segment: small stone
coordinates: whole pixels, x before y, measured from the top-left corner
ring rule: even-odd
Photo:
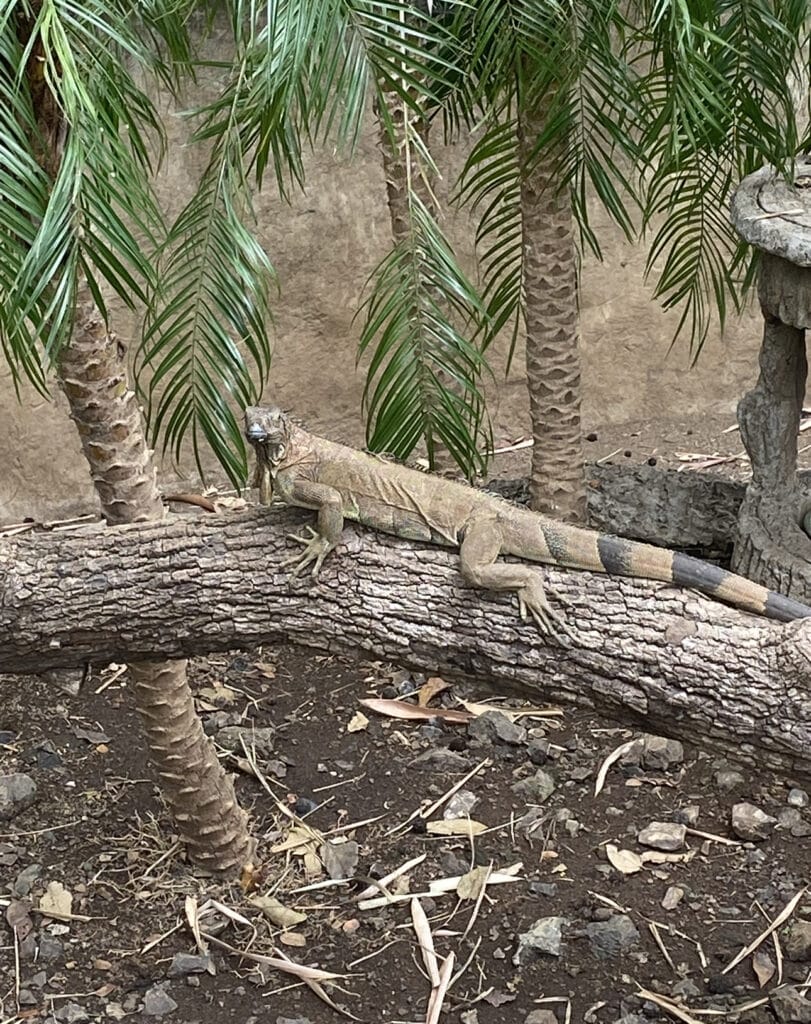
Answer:
[[[276,1019],[275,1024],[311,1024],[310,1018],[306,1017],[301,1017],[291,1018],[284,1016],[277,1016]]]
[[[555,896],[557,892],[557,887],[554,883],[534,881],[529,883],[529,891],[531,895],[551,898]]]
[[[637,838],[640,844],[655,849],[671,852],[679,850],[683,848],[686,836],[686,825],[670,822],[658,822],[654,821],[640,831]]]
[[[217,742],[226,749],[234,753],[243,754],[243,740],[248,751],[255,750],[256,755],[263,759],[270,757],[274,750],[276,730],[271,727],[245,727],[230,725],[218,730],[216,737]]]
[[[728,769],[724,769],[716,772],[714,778],[716,786],[723,791],[730,791],[745,784],[745,778],[740,772]]]
[[[415,770],[448,774],[467,771],[471,763],[468,757],[446,748],[437,747],[429,749],[417,756],[411,763],[411,767]]]
[[[536,766],[543,766],[549,759],[550,741],[544,737],[537,737],[530,740],[527,746],[527,755],[531,763]]]
[[[811,1024],[811,1004],[796,987],[785,985],[773,990],[770,994],[771,1006],[778,1020],[784,1024]]]
[[[795,919],[789,926],[783,940],[784,950],[789,960],[796,962],[811,962],[811,921],[803,919]]]
[[[524,1024],[559,1024],[558,1019],[555,1013],[548,1009],[537,1009],[530,1012],[525,1019]]]
[[[511,789],[517,796],[529,803],[542,804],[549,798],[556,788],[555,780],[551,774],[542,769],[538,769],[533,775],[512,785]]]
[[[207,972],[211,974],[215,973],[212,959],[210,955],[201,955],[181,952],[175,954],[166,975],[171,978]]]
[[[787,804],[792,807],[799,808],[805,808],[809,806],[809,795],[805,790],[798,788],[791,788],[788,794],[787,800]]]
[[[45,933],[41,933],[39,940],[38,947],[39,960],[46,962],[51,962],[61,957],[63,952],[63,944],[57,939]]]
[[[38,997],[28,988],[20,988],[18,997],[18,1001],[21,1006],[35,1006],[38,1002]]]
[[[472,791],[463,789],[459,791],[450,798],[443,812],[443,818],[447,820],[451,820],[468,817],[478,801],[478,797]]]
[[[683,763],[684,759],[684,751],[682,743],[676,739],[648,734],[643,737],[640,763],[647,770],[670,770]]]
[[[700,814],[700,807],[696,804],[690,804],[677,809],[673,814],[673,820],[689,827],[694,827],[698,822]]]
[[[23,773],[15,773],[7,775],[0,776],[0,820],[10,820],[20,813],[34,802],[37,790],[36,784],[31,777]]]
[[[731,814],[731,820],[732,830],[738,838],[747,841],[760,841],[768,838],[777,823],[776,819],[767,814],[755,805],[748,802],[742,802],[734,805]]]
[[[36,880],[40,875],[42,869],[40,864],[34,863],[24,868],[18,873],[12,886],[13,894],[19,898],[23,898],[29,895],[33,885]]]
[[[81,1024],[86,1021],[90,1020],[90,1015],[81,1005],[73,1001],[69,1001],[53,1011],[52,1016],[62,1024]]]
[[[562,941],[562,927],[569,922],[566,918],[558,916],[552,916],[539,919],[534,923],[528,932],[519,934],[519,942],[518,949],[513,959],[513,965],[519,966],[528,962],[532,958],[531,953],[541,953],[553,956],[560,956]]]
[[[586,933],[596,954],[601,957],[608,958],[622,956],[639,944],[641,940],[639,933],[631,918],[624,914],[616,914],[607,921],[591,922],[586,925]]]
[[[165,992],[168,983],[164,982],[153,986],[145,992],[144,998],[143,1013],[148,1016],[161,1017],[173,1012],[179,1005]]]
[[[483,743],[493,743],[497,741],[512,745],[517,745],[526,741],[526,728],[515,723],[510,717],[499,711],[489,711],[474,718],[468,725],[468,735],[472,738],[476,739]]]
[[[661,902],[662,908],[666,910],[672,910],[679,904],[684,896],[684,889],[678,886],[669,886]]]

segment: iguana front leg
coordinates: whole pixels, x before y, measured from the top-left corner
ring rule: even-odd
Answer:
[[[277,475],[275,491],[285,503],[318,510],[317,529],[307,526],[310,536],[287,535],[290,539],[305,546],[303,553],[285,561],[283,565],[294,565],[292,575],[296,576],[312,562],[311,575],[317,576],[326,557],[336,546],[340,539],[344,524],[343,507],[340,492],[330,486],[307,480],[286,478],[285,474],[281,473]]]
[[[460,551],[461,571],[466,580],[474,586],[499,591],[515,590],[518,598],[520,617],[525,620],[529,613],[543,633],[555,634],[555,625],[573,639],[572,634],[564,620],[549,604],[539,571],[524,565],[496,562],[503,544],[502,530],[497,517],[490,516],[472,521],[466,528]]]

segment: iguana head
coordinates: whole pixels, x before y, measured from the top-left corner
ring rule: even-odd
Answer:
[[[273,471],[283,462],[287,454],[291,433],[290,422],[284,412],[275,406],[253,406],[245,409],[245,436],[255,449],[259,463],[266,465]]]

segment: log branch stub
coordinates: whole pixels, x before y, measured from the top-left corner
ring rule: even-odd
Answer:
[[[515,597],[470,589],[460,577],[457,552],[414,544],[349,526],[318,580],[292,581],[281,562],[291,554],[285,536],[311,520],[304,511],[271,509],[56,535],[22,534],[0,543],[0,672],[37,672],[89,662],[131,661],[153,657],[173,658],[285,641],[319,649],[353,652],[451,677],[475,677],[500,690],[586,708],[728,753],[737,759],[811,780],[811,619],[783,626],[667,585],[544,568],[550,597],[566,600],[565,615],[578,640],[561,647],[518,618]]]

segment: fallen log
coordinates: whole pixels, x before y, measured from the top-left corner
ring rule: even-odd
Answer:
[[[81,664],[178,657],[283,641],[322,649],[351,651],[445,675],[471,677],[535,698],[593,708],[612,717],[720,750],[750,764],[773,768],[798,778],[811,779],[811,620],[782,625],[725,607],[691,592],[649,582],[545,569],[549,591],[567,601],[566,617],[577,638],[563,647],[518,618],[515,597],[471,590],[460,577],[455,553],[347,527],[344,543],[329,558],[318,581],[291,581],[281,562],[292,553],[284,535],[311,520],[306,511],[254,509],[238,513],[61,534],[23,534],[0,542],[0,673],[38,672]]]

